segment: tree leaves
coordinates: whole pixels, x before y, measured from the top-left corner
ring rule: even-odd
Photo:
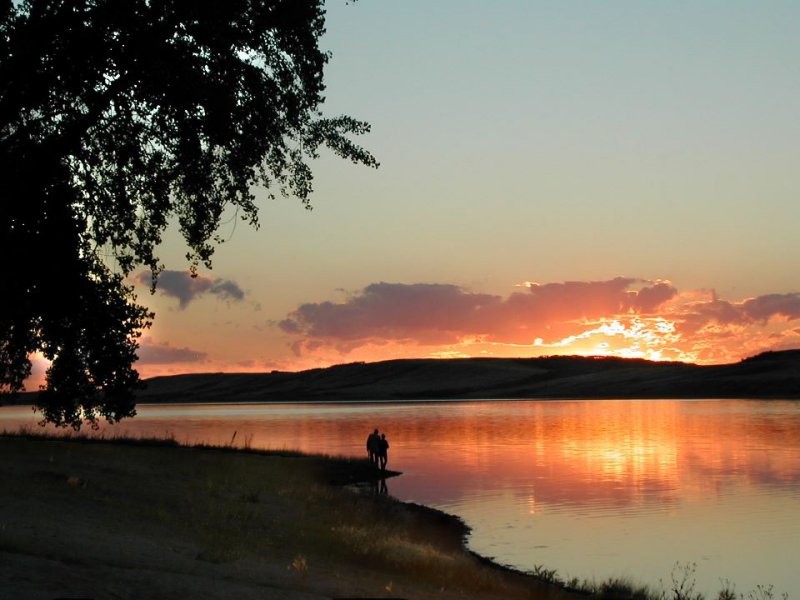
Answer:
[[[190,267],[210,266],[222,212],[230,207],[255,226],[259,218],[253,188],[266,186],[269,194],[293,195],[307,206],[314,186],[310,162],[324,145],[342,158],[377,168],[375,158],[348,137],[369,132],[369,125],[349,117],[323,118],[320,111],[326,55],[317,45],[325,26],[322,2],[311,0],[228,0],[223,3],[197,3],[174,0],[32,0],[17,6],[9,2],[0,4],[0,240],[9,286],[0,306],[0,389],[19,391],[30,369],[29,354],[39,351],[53,361],[38,405],[47,421],[78,428],[83,418],[93,423],[101,416],[113,421],[133,414],[132,391],[139,382],[133,364],[139,334],[153,316],[137,303],[123,278],[141,265],[151,269],[155,281],[161,268],[157,252],[165,226],[175,217],[187,244]]]

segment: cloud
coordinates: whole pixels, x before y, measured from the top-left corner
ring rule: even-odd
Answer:
[[[658,282],[650,287],[645,287],[637,292],[628,292],[635,293],[635,300],[633,304],[639,312],[649,313],[654,312],[677,295],[677,289],[668,282]]]
[[[215,279],[202,275],[191,277],[190,273],[184,271],[166,270],[159,275],[158,282],[158,288],[164,295],[177,298],[181,309],[185,309],[191,301],[206,293],[214,295],[225,300],[242,301],[246,295],[236,282],[229,280]],[[150,285],[150,273],[141,273],[136,278],[137,282]]]
[[[511,343],[531,343],[538,337],[549,339],[561,337],[581,328],[586,321],[610,315],[651,312],[676,294],[677,290],[666,282],[650,283],[630,278],[618,278],[606,281],[527,284],[526,292],[514,292],[508,297],[470,292],[457,286],[445,284],[404,284],[383,282],[370,285],[341,303],[326,302],[302,304],[278,324],[284,332],[305,338],[304,344],[310,339],[351,346],[354,341],[407,340],[422,344],[442,344],[455,343],[467,337]]]
[[[244,293],[237,283],[230,280],[215,279],[209,290],[210,293],[218,296],[224,299],[228,299],[236,301],[240,301],[244,299]]]
[[[499,297],[483,294],[468,293],[456,286],[444,284],[397,284],[380,282],[369,286],[343,303],[322,302],[302,304],[278,325],[284,332],[311,337],[344,340],[353,340],[367,338],[402,339],[414,339],[431,343],[446,343],[455,339],[466,330],[480,328],[481,311],[489,311],[501,301]]]
[[[206,359],[207,354],[203,352],[192,350],[187,347],[180,348],[172,346],[168,344],[160,344],[145,341],[141,345],[137,352],[139,359],[137,364],[148,365],[160,365],[180,363],[190,363],[201,362]]]
[[[529,294],[514,293],[504,302],[507,312],[503,316],[507,322],[547,323],[591,320],[606,316],[633,313],[650,313],[677,293],[676,289],[666,282],[658,282],[651,286],[645,285],[651,282],[630,278],[618,277],[610,280],[585,282],[571,281],[561,283],[529,284]],[[640,289],[630,289],[639,285]]]
[[[382,282],[373,284],[339,302],[302,303],[277,325],[291,338],[290,344],[296,356],[331,362],[346,356],[349,361],[418,356],[534,356],[546,354],[595,354],[704,362],[733,361],[766,350],[793,347],[800,343],[800,294],[768,294],[736,301],[721,299],[711,290],[680,291],[668,281],[619,277],[601,281],[570,281],[545,284],[526,282],[506,296],[478,293],[454,285],[430,283],[407,284]]]
[[[800,318],[800,294],[768,294],[744,301],[741,306],[741,310],[748,318],[763,321],[767,321],[773,317],[781,317],[787,320],[795,320]]]
[[[774,318],[790,321],[800,319],[800,294],[795,293],[783,294],[768,294],[746,299],[740,302],[732,302],[719,299],[713,291],[709,300],[688,302],[683,308],[683,312],[675,315],[681,322],[683,331],[693,335],[702,330],[709,332],[713,330],[719,331],[747,327],[757,323],[764,325]]]

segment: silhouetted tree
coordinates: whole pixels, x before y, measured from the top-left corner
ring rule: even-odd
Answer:
[[[154,316],[138,303],[125,277],[140,265],[150,268],[155,279],[162,267],[155,252],[169,221],[176,218],[189,250],[187,258],[193,272],[201,262],[209,267],[223,210],[232,209],[252,225],[258,226],[253,187],[263,185],[270,195],[294,195],[307,207],[313,184],[309,162],[322,146],[353,162],[377,167],[375,159],[346,136],[368,132],[368,124],[346,117],[322,118],[323,69],[329,57],[318,46],[325,18],[322,2],[311,0],[226,0],[220,3],[185,0],[0,0],[0,254],[4,263],[0,303],[0,390],[19,391],[31,370],[30,354],[39,351],[52,362],[38,404],[47,422],[79,428],[84,419],[95,425],[100,417],[113,421],[135,414],[133,392],[140,382],[134,364],[138,338]]]

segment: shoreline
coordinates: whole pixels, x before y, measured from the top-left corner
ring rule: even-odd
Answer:
[[[217,399],[199,400],[190,400],[167,398],[147,399],[136,402],[136,406],[160,406],[183,405],[213,406],[238,405],[291,405],[295,404],[314,405],[384,404],[400,405],[448,403],[550,401],[555,402],[578,401],[606,401],[610,400],[629,401],[657,401],[661,400],[690,401],[706,400],[711,401],[741,400],[764,401],[800,401],[800,394],[776,393],[760,393],[700,394],[619,394],[598,392],[590,394],[564,395],[530,395],[466,397],[462,396],[444,397],[360,398],[347,399],[341,398],[325,399],[321,396],[303,400],[284,398],[245,400],[234,399],[230,400]],[[18,392],[15,397],[0,398],[0,407],[17,408],[23,407],[35,409],[35,396],[41,392],[35,391]]]
[[[350,485],[382,479],[365,460],[224,447],[184,446],[167,440],[103,439],[4,434],[0,438],[0,448],[6,454],[2,474],[7,484],[0,497],[16,519],[0,524],[1,590],[22,598],[39,598],[48,589],[58,595],[80,593],[96,598],[114,597],[114,580],[124,568],[126,582],[142,596],[159,596],[168,588],[185,589],[187,577],[205,581],[203,587],[228,589],[196,597],[263,595],[268,588],[279,597],[294,597],[532,598],[577,598],[585,596],[477,555],[465,546],[469,528],[461,518],[430,507],[344,488]],[[114,473],[114,484],[96,481],[106,473]],[[121,539],[133,550],[120,555]],[[274,475],[269,479],[257,478],[265,468]],[[147,555],[161,557],[155,563]]]
[[[733,363],[701,364],[603,356],[544,356],[529,358],[503,358],[491,357],[444,359],[397,359],[368,363],[348,363],[300,371],[190,373],[155,376],[142,380],[143,387],[136,392],[136,403],[180,403],[188,398],[214,402],[291,402],[299,398],[322,402],[352,400],[406,402],[438,400],[501,399],[674,399],[800,399],[800,349],[780,351],[766,351]],[[5,398],[3,403],[30,404],[39,392],[29,391],[15,399]]]
[[[469,548],[468,543],[471,528],[462,517],[429,506],[382,495],[378,481],[403,474],[390,470],[385,473],[378,471],[364,458],[307,454],[299,450],[251,448],[247,439],[240,438],[234,445],[235,435],[229,440],[215,444],[179,442],[167,433],[165,437],[139,438],[118,434],[107,437],[102,432],[98,438],[91,433],[60,430],[54,435],[41,430],[23,428],[3,436],[0,431],[0,453],[4,448],[3,439],[27,439],[32,442],[71,443],[86,446],[118,446],[130,448],[177,449],[190,452],[252,456],[289,462],[317,462],[314,473],[305,473],[308,479],[303,482],[295,482],[294,487],[314,483],[319,483],[357,495],[385,511],[396,516],[396,521],[406,521],[410,513],[426,524],[418,526],[431,530],[431,522],[437,522],[435,552],[447,554],[451,563],[467,555],[473,559],[472,566],[479,564],[488,568],[496,576],[515,580],[521,586],[546,585],[548,597],[553,594],[569,597],[621,598],[631,600],[686,600],[671,597],[661,578],[658,584],[648,585],[641,584],[637,576],[608,577],[599,581],[593,579],[564,578],[555,570],[537,564],[530,570],[524,570],[515,565],[498,563],[494,557],[483,556]],[[363,523],[348,523],[343,531],[357,534],[353,545],[372,544],[372,536],[394,535],[390,523],[367,520]],[[694,584],[694,563],[676,563],[668,574],[675,584]],[[732,593],[733,584],[726,579],[718,579],[721,588],[704,586],[703,595],[707,598],[716,598],[726,591],[734,594],[726,600],[746,600],[747,595]],[[228,495],[228,500],[257,504],[264,502],[263,491],[246,489],[233,496]],[[62,470],[59,475],[62,484],[82,486],[86,482],[93,482],[93,474],[87,478],[77,477],[77,483],[70,484],[71,474]],[[409,553],[409,547],[419,542],[430,546],[429,540],[417,535],[415,539],[399,536],[404,552]],[[3,553],[6,544],[7,522],[0,517],[0,564],[5,560]],[[240,558],[226,558],[227,549],[211,551],[212,563],[222,554],[223,563]],[[34,474],[55,477],[50,465],[40,465],[46,469],[38,469]],[[382,548],[386,555],[382,560],[392,562],[391,549]],[[339,579],[354,579],[363,575],[338,575]],[[192,491],[185,489],[181,491],[183,498],[192,497]],[[415,546],[410,552],[422,555],[425,551]],[[7,482],[9,473],[6,467],[0,474]],[[3,497],[4,490],[0,490],[0,506],[6,507]],[[394,562],[409,562],[407,555]],[[212,487],[212,491],[219,497],[219,492]],[[305,557],[302,550],[296,556]],[[0,567],[0,582],[4,573]],[[366,550],[360,557],[366,559]],[[530,597],[540,597],[537,592]],[[54,462],[51,454],[48,462]],[[204,553],[198,550],[197,557]],[[200,560],[209,560],[207,555]],[[4,463],[10,459],[4,456]],[[290,567],[294,559],[288,561]]]

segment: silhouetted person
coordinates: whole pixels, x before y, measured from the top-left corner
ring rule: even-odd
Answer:
[[[367,437],[366,448],[370,462],[374,464],[377,468],[379,465],[380,438],[379,431],[377,428]]]
[[[386,470],[386,465],[388,461],[388,455],[389,443],[386,438],[385,434],[381,434],[378,440],[378,457],[380,465],[381,470]]]

